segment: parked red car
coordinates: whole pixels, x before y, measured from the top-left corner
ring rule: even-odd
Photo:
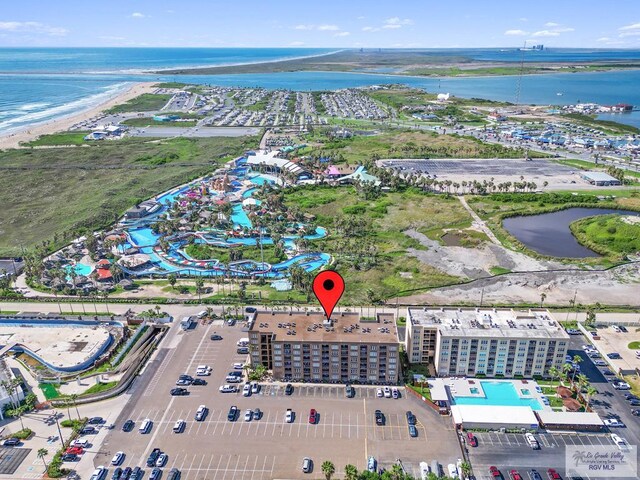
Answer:
[[[477,439],[473,434],[472,432],[467,432],[467,443],[473,447],[477,447],[478,444]]]
[[[523,480],[522,477],[517,470],[510,470],[509,472],[509,476],[511,480]]]
[[[549,479],[550,480],[561,480],[562,477],[558,474],[556,470],[552,468],[549,468],[547,471],[547,475]]]
[[[492,477],[501,479],[502,477],[502,475],[500,471],[494,466],[490,466],[489,468],[489,472]]]
[[[309,423],[311,424],[315,424],[317,420],[317,413],[315,409],[311,409],[310,411],[309,418]]]
[[[84,448],[75,446],[76,447],[71,447],[66,450],[65,453],[66,454],[79,455],[83,454],[83,449]]]

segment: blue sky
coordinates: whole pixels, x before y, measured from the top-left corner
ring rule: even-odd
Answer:
[[[534,1],[462,0],[438,1],[424,0],[370,1],[356,0],[323,0],[319,1],[289,0],[224,0],[112,0],[103,2],[71,0],[5,0],[0,11],[0,46],[131,46],[214,47],[377,47],[386,48],[511,47],[540,42],[550,47],[640,48],[640,0],[595,1],[539,0]]]

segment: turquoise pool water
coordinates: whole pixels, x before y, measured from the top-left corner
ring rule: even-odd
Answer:
[[[273,179],[259,175],[256,176],[249,179],[253,184],[258,185],[262,185],[266,183],[274,183]]]
[[[252,224],[249,218],[243,208],[241,204],[237,204],[233,206],[231,218],[234,224],[243,227],[251,228]]]
[[[87,276],[93,271],[93,267],[90,266],[82,263],[78,263],[73,266],[70,266],[70,265],[66,267],[67,272],[70,273],[72,268],[78,276]]]
[[[454,403],[460,405],[480,405],[503,406],[528,406],[535,410],[542,410],[542,407],[537,400],[528,398],[520,398],[517,393],[515,388],[511,382],[495,382],[483,381],[480,382],[485,395],[484,397],[454,396]]]
[[[128,230],[129,236],[137,246],[142,247],[150,247],[155,245],[160,237],[159,235],[154,234],[151,228],[140,228],[136,229],[132,229]]]

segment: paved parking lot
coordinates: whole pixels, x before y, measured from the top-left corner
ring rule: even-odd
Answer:
[[[14,473],[31,451],[30,447],[28,448],[0,447],[0,474],[13,475]]]
[[[524,478],[528,478],[527,470],[536,469],[546,478],[546,468],[555,468],[566,479],[565,462],[565,446],[610,446],[614,444],[608,434],[554,433],[535,434],[540,444],[540,450],[532,450],[526,442],[523,434],[506,434],[495,432],[477,432],[476,436],[478,440],[478,446],[469,450],[475,475],[479,479],[490,479],[489,466],[496,466],[506,479],[510,469],[516,469]]]
[[[302,458],[309,455],[317,466],[310,478],[320,478],[320,464],[325,460],[334,461],[337,477],[341,476],[345,465],[349,463],[365,470],[367,457],[372,454],[382,467],[390,467],[399,457],[408,471],[418,475],[420,462],[436,459],[445,465],[462,456],[449,418],[442,418],[412,397],[407,398],[401,388],[401,399],[376,398],[376,387],[356,386],[356,398],[346,398],[342,385],[296,385],[292,396],[285,396],[283,384],[265,383],[259,393],[245,398],[241,393],[227,394],[217,391],[234,363],[246,361],[246,357],[236,354],[236,341],[247,334],[238,327],[229,327],[215,323],[184,332],[174,327],[163,343],[154,362],[135,383],[131,400],[116,422],[116,428],[109,433],[95,459],[95,465],[107,465],[115,452],[122,449],[127,454],[123,466],[143,466],[151,448],[159,447],[170,456],[165,471],[175,466],[182,471],[184,479],[249,479],[300,478]],[[181,373],[194,373],[196,366],[203,363],[214,368],[206,386],[189,386],[190,396],[170,397],[169,391]],[[411,409],[418,419],[418,438],[409,437],[405,413]],[[264,415],[259,421],[243,422],[243,415],[246,408],[260,408]],[[146,417],[153,421],[153,428],[148,435],[139,434],[137,428]],[[195,411],[201,403],[210,409],[203,422],[195,422]],[[242,413],[236,422],[228,422],[227,415],[230,405],[236,405]],[[174,434],[172,428],[177,419],[184,419],[188,425],[183,433]],[[122,432],[120,426],[129,418],[136,422],[136,429],[129,433]],[[386,416],[385,426],[375,426],[374,413],[379,408]],[[293,424],[283,422],[286,408],[291,408],[297,413]],[[318,410],[319,418],[315,425],[307,423],[310,408]],[[208,338],[215,332],[221,334],[225,340],[213,342]]]

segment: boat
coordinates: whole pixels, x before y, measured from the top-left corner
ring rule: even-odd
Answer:
[[[564,94],[561,92],[557,92],[556,96],[557,94],[557,96],[561,96]]]

